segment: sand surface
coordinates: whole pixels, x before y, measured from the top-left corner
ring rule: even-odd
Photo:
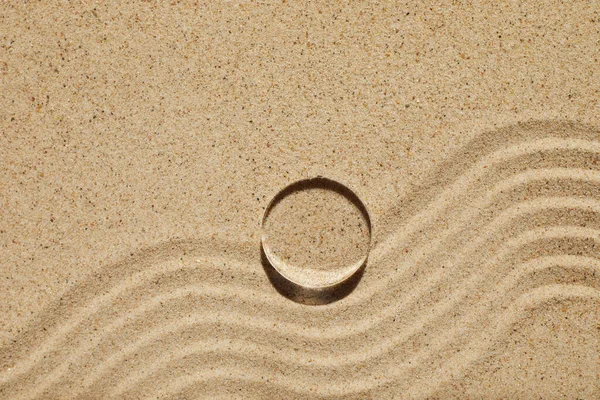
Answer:
[[[0,13],[0,399],[191,398],[434,398],[600,398],[600,3],[547,1],[454,3],[400,2],[362,3],[275,1],[271,2],[2,2]],[[273,276],[261,252],[261,225],[266,207],[282,188],[296,181],[319,175],[345,183],[369,211],[372,233],[368,263],[340,293],[311,302]],[[301,213],[281,213],[277,234],[289,260],[327,259],[337,269],[336,260],[354,259],[366,249],[348,237],[365,234],[350,209],[335,207],[312,219],[308,205],[323,198],[306,196]],[[338,232],[314,241],[318,224]]]

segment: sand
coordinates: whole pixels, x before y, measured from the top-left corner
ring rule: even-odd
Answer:
[[[600,4],[592,2],[480,2],[469,4],[288,2],[58,3],[3,2],[0,6],[0,273],[0,399],[113,398],[577,398],[600,398]],[[372,230],[368,262],[355,276],[327,296],[308,294],[276,277],[260,249],[264,210],[281,189],[294,182],[320,175],[345,184],[366,205]],[[302,213],[285,215],[290,221],[276,230],[291,252],[294,234],[299,246],[289,259],[331,254],[312,247],[315,223],[342,231],[355,226],[335,211],[296,230]],[[351,245],[342,234],[328,237],[324,244],[336,251]]]

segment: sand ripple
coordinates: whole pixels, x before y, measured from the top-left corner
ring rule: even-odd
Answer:
[[[447,161],[382,220],[390,222],[377,237],[363,281],[350,296],[336,303],[315,307],[294,303],[276,293],[265,276],[256,243],[232,243],[211,234],[207,238],[168,243],[142,251],[115,265],[103,268],[65,294],[33,321],[27,330],[0,351],[0,398],[115,398],[228,397],[337,397],[392,396],[398,392],[409,398],[427,397],[447,380],[460,378],[469,365],[479,362],[504,340],[510,330],[553,303],[574,299],[600,303],[600,162],[599,132],[591,128],[561,122],[537,122],[510,127],[478,136]]]

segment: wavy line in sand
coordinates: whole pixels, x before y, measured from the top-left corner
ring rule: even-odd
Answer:
[[[533,121],[509,126],[499,129],[485,132],[477,136],[456,151],[448,158],[440,163],[438,167],[406,196],[400,199],[396,204],[387,214],[395,217],[398,223],[390,225],[385,232],[396,231],[399,227],[408,225],[407,221],[424,210],[431,209],[433,203],[441,197],[443,192],[448,192],[448,187],[469,174],[475,164],[491,154],[498,154],[504,149],[510,148],[516,145],[533,141],[539,141],[545,138],[563,140],[580,140],[597,143],[600,133],[596,127],[561,121]],[[551,166],[575,167],[579,165],[583,168],[595,169],[600,160],[596,154],[586,154],[589,150],[570,146],[573,157],[550,157]],[[527,169],[534,165],[548,166],[547,156],[530,159],[530,164],[523,166]],[[386,228],[380,226],[377,230],[381,231]],[[489,165],[479,164],[485,169]],[[514,160],[510,160],[514,165]]]
[[[407,394],[411,397],[425,398],[435,391],[442,384],[452,379],[457,379],[462,376],[467,366],[477,362],[494,343],[490,341],[490,337],[496,340],[501,339],[504,333],[508,332],[512,326],[516,324],[518,319],[515,314],[520,313],[521,315],[538,307],[540,302],[554,302],[575,299],[592,299],[600,302],[600,291],[595,289],[582,286],[570,287],[570,285],[552,285],[548,287],[543,287],[525,295],[518,304],[512,304],[510,308],[502,317],[498,319],[499,323],[494,329],[492,334],[480,333],[476,340],[472,341],[466,351],[446,362],[443,369],[438,370],[434,378],[428,383],[413,386]],[[506,319],[505,315],[511,317]]]
[[[547,207],[572,208],[581,207],[594,209],[595,212],[600,212],[600,208],[596,202],[578,199],[562,199],[541,199],[547,202],[530,202],[530,204],[518,205],[513,207],[515,216],[509,209],[505,214],[510,218],[505,218],[499,217],[500,220],[520,217],[537,209]],[[219,317],[220,323],[228,323],[242,327],[245,323],[247,328],[260,329],[261,325],[270,327],[277,323],[279,324],[278,329],[269,328],[269,330],[277,330],[283,335],[296,331],[302,327],[298,324],[289,324],[264,320],[260,318],[256,321],[247,321],[243,323],[239,322],[244,315],[231,315],[227,318]],[[310,329],[301,334],[302,337],[308,337],[312,339],[339,339],[340,337],[349,336],[365,332],[383,319],[379,313],[377,318],[364,321],[359,326],[358,331],[346,332],[342,334],[336,333],[331,329],[333,336],[330,338],[326,331],[314,329],[312,334]],[[35,386],[38,390],[42,390],[49,383],[65,372],[70,364],[76,359],[82,356],[80,349],[73,357],[68,358],[48,376],[46,377],[44,385]],[[109,330],[114,330],[122,326],[121,322],[133,319],[139,314],[137,308],[111,325]],[[388,345],[379,348],[381,350],[371,354],[377,356],[391,350],[399,342],[393,341]],[[155,305],[160,303],[173,296],[168,295],[166,296],[157,296],[151,300]],[[363,361],[362,359],[356,360],[352,357],[344,356],[342,363],[357,362]],[[100,341],[101,337],[88,343],[87,349],[91,348]],[[434,313],[434,318],[438,318],[449,310],[443,309],[443,313]],[[395,304],[388,307],[392,312],[397,312],[398,309]],[[147,309],[146,305],[142,304],[141,310]],[[427,314],[425,320],[429,321],[430,314]],[[422,296],[413,296],[412,299],[418,299]],[[420,324],[420,329],[424,328],[425,324]],[[211,292],[208,287],[206,295]],[[252,299],[247,297],[244,301]],[[409,331],[414,334],[412,329]],[[406,302],[403,306],[407,306]]]
[[[540,180],[554,178],[569,178],[573,179],[573,175],[576,174],[578,180],[598,181],[600,178],[600,174],[594,171],[593,172],[584,170],[569,171],[568,169],[555,169],[546,171],[530,171],[516,176],[512,179],[505,182],[499,185],[490,192],[483,203],[491,203],[493,197],[507,190],[513,185],[526,184],[528,179]],[[110,296],[107,294],[103,295],[99,302],[90,306],[86,306],[83,311],[84,314],[93,314],[101,305],[106,297],[114,301],[121,293],[130,289],[134,285],[128,284],[121,284],[112,291]],[[144,275],[149,275],[147,271],[131,278],[130,281],[142,283],[145,283],[153,279],[155,275],[144,277]],[[68,330],[77,325],[77,322],[84,320],[87,315],[76,318],[76,322],[67,326],[64,330]],[[382,289],[381,287],[374,287],[369,296]],[[427,248],[432,250],[437,248],[437,246],[426,245]],[[30,357],[39,359],[40,355],[34,353]],[[459,229],[455,229],[448,232],[447,236],[451,235]],[[64,337],[62,330],[56,334]],[[52,345],[46,345],[42,348],[52,348]],[[482,206],[476,205],[475,209]],[[386,284],[390,284],[389,280]]]
[[[293,352],[286,358],[283,352],[275,348],[264,349],[266,354],[277,354],[278,360],[291,362],[295,359],[295,364],[310,366],[335,366],[351,365],[374,359],[390,351],[400,343],[407,340],[425,328],[426,324],[433,319],[442,317],[455,307],[460,300],[471,292],[465,288],[459,295],[452,296],[435,310],[425,315],[419,323],[412,325],[410,330],[406,331],[379,344],[376,349],[365,355],[355,353],[351,355],[345,354],[333,356],[329,355],[325,358],[320,359],[313,355],[305,356]],[[190,325],[198,324],[202,325],[209,323],[204,315],[199,315],[171,326],[167,329],[161,328],[148,332],[145,337],[124,349],[120,355],[114,354],[111,361],[102,365],[100,371],[96,370],[89,376],[94,383],[105,375],[107,370],[120,363],[123,359],[140,352],[143,347],[153,348],[157,340],[166,335],[165,331],[175,333]],[[562,237],[565,233],[563,229],[556,229],[552,231],[544,231],[530,232],[508,244],[512,248],[504,251],[505,255],[510,255],[511,252],[532,240],[537,240],[545,235],[549,238]],[[597,239],[600,232],[582,229],[576,233],[581,237]],[[89,387],[91,383],[83,385]]]
[[[565,207],[575,207],[581,204],[571,204],[573,205],[568,205]],[[562,171],[563,174],[565,174],[569,171]],[[367,330],[365,329],[361,329],[361,331]],[[568,200],[567,198],[566,200]],[[585,204],[584,205],[585,207]]]
[[[560,127],[569,127],[572,125],[564,124],[560,124]],[[539,129],[540,125],[535,125],[532,127],[536,128],[537,126]],[[546,124],[541,124],[541,127],[544,127],[545,125]],[[533,126],[531,125],[533,124],[528,124],[528,126]]]
[[[423,229],[425,225],[434,223],[436,216],[442,214],[445,208],[457,201],[457,197],[464,197],[468,196],[470,186],[482,178],[488,171],[490,167],[503,161],[507,163],[512,159],[520,156],[534,154],[546,151],[553,151],[563,149],[570,149],[585,150],[591,153],[600,154],[600,143],[574,139],[567,140],[563,139],[548,138],[533,142],[521,143],[507,149],[498,151],[479,160],[468,170],[466,174],[460,177],[431,204],[426,208],[424,213],[419,213],[406,222],[402,230],[390,236],[385,240],[377,244],[373,249],[370,256],[370,261],[375,264],[380,258],[398,248],[402,238]]]
[[[556,169],[558,170],[544,171],[547,173],[540,173],[538,177],[531,173],[532,171],[526,173],[519,176],[515,177],[514,182],[512,180],[505,184],[499,185],[499,187],[492,191],[488,197],[488,200],[496,194],[506,190],[509,185],[518,183],[522,184],[524,182],[519,182],[522,178],[541,179],[547,179],[550,177],[568,177],[571,171],[564,169]],[[581,175],[582,178],[595,180],[598,178],[598,174],[579,170],[577,171],[573,171]],[[115,294],[111,297],[114,299],[122,292],[132,287],[124,284],[123,284],[114,290]],[[131,279],[136,282],[143,283],[153,278],[147,276],[147,279],[140,279],[135,277]],[[97,304],[86,309],[87,314],[92,313],[98,309]],[[436,246],[429,246],[433,250]],[[67,326],[67,330],[73,327],[71,326]],[[51,346],[44,346],[47,348],[51,348]],[[147,274],[146,272],[139,275]],[[79,319],[83,321],[83,318]],[[450,235],[451,232],[447,233]]]
[[[434,382],[430,379],[410,386],[408,391],[402,394],[408,398],[425,398],[450,377],[458,378],[467,365],[475,362],[485,354],[486,350],[496,342],[502,339],[504,333],[508,331],[532,310],[540,307],[547,303],[575,299],[592,300],[600,302],[600,290],[579,285],[548,285],[533,290],[523,295],[516,301],[498,318],[499,324],[490,329],[483,329],[467,352],[463,352],[445,364],[442,371],[436,371]],[[197,393],[203,392],[202,388],[195,389],[195,385],[202,385],[209,380],[218,380],[250,382],[278,386],[286,392],[297,395],[304,395],[332,397],[345,396],[364,393],[381,386],[391,379],[361,381],[353,380],[337,385],[329,384],[313,385],[303,381],[298,385],[298,379],[281,374],[274,380],[265,383],[264,377],[268,374],[256,374],[255,370],[237,370],[232,366],[220,369],[216,368],[210,371],[195,371],[193,376],[188,375],[173,379],[157,393],[153,393],[152,397],[164,398],[174,394],[181,395],[181,392],[189,388]],[[231,373],[231,369],[236,370],[235,377]],[[394,375],[400,375],[399,371],[394,371]],[[312,386],[315,390],[305,389]]]
[[[215,352],[220,348],[223,354],[246,355],[250,354],[259,359],[264,359],[265,354],[272,354],[278,357],[271,357],[280,364],[282,362],[293,366],[298,364],[298,355],[285,356],[280,352],[276,352],[271,348],[266,349],[258,347],[254,344],[241,341],[228,341],[224,342],[217,340],[204,340],[177,350],[159,358],[149,366],[145,366],[143,372],[131,377],[132,373],[111,391],[111,396],[120,397],[127,391],[143,383],[145,379],[150,378],[158,372],[169,367],[169,363],[196,353]],[[550,271],[554,268],[560,266],[561,271],[567,270],[583,273],[582,281],[591,282],[587,281],[587,276],[596,278],[595,287],[600,288],[600,260],[594,258],[578,256],[553,256],[530,260],[515,269],[500,283],[498,290],[494,291],[490,297],[482,301],[489,308],[487,304],[505,298],[510,291],[517,289],[519,284],[530,276]],[[312,366],[311,358],[305,357],[301,364]],[[471,313],[468,317],[462,319],[471,319],[475,313]],[[411,367],[415,368],[415,362],[410,362]],[[547,281],[543,280],[541,285],[547,285]],[[525,282],[525,285],[531,285],[531,282]],[[568,278],[560,277],[559,280]],[[331,364],[337,364],[336,360]]]

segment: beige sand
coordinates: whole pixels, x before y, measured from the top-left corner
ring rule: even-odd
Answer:
[[[422,3],[339,4],[295,2],[240,2],[119,4],[1,3],[0,8],[0,146],[2,158],[0,173],[0,399],[59,398],[579,398],[600,398],[600,4],[591,2],[479,3],[467,5]],[[368,262],[358,282],[336,302],[307,306],[270,279],[260,253],[261,222],[265,208],[280,189],[297,180],[321,174],[349,185],[369,208],[374,239]]]

